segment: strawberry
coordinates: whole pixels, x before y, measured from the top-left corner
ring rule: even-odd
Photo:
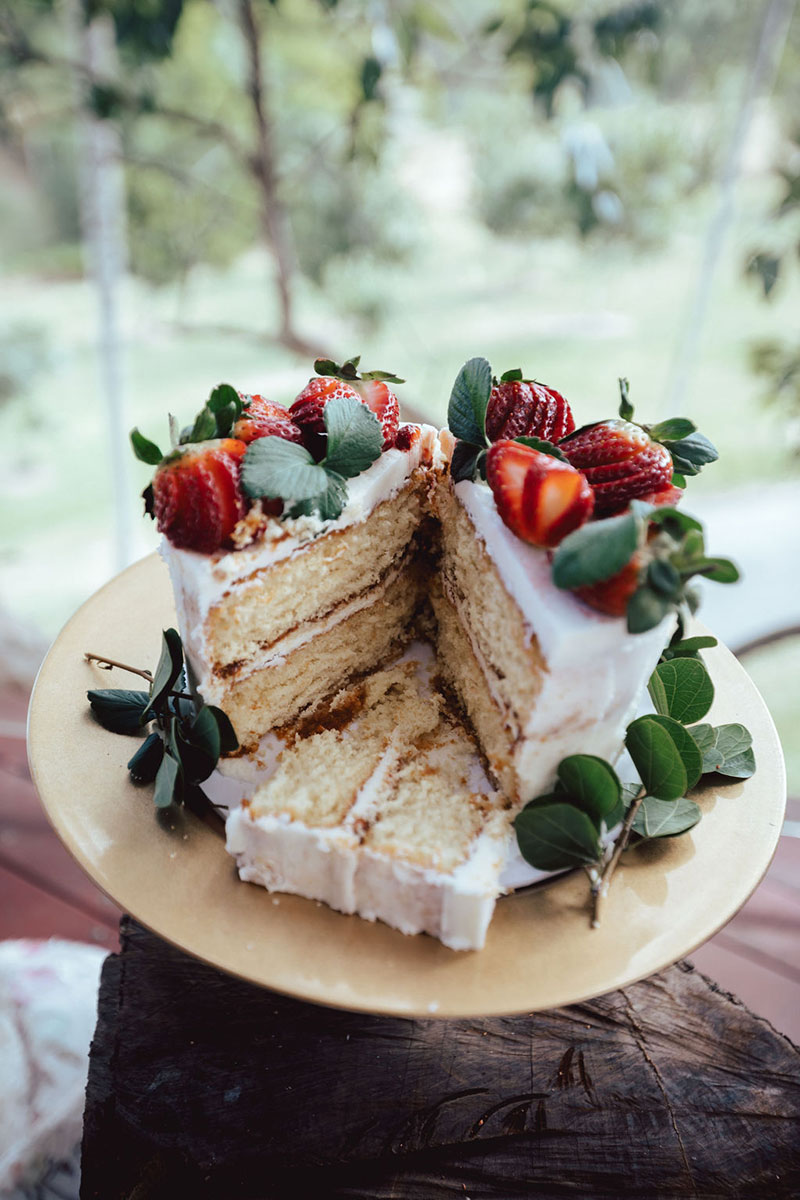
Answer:
[[[421,439],[422,432],[419,425],[408,424],[402,426],[398,431],[394,443],[394,448],[406,452],[411,450]]]
[[[153,512],[159,529],[175,547],[212,553],[228,541],[236,525],[245,514],[247,506],[239,484],[240,464],[247,445],[239,439],[226,438],[185,446],[161,462],[153,479]]]
[[[567,535],[583,524],[591,516],[594,506],[593,493],[582,474],[568,463],[512,440],[504,439],[491,444],[486,457],[486,474],[499,512],[506,525],[520,538],[538,547],[554,547]]]
[[[653,440],[642,427],[625,420],[615,418],[584,427],[565,439],[559,447],[572,465],[582,471],[594,491],[596,513],[603,516],[624,510],[632,500],[662,491],[670,485],[673,469],[672,457],[665,446]]]
[[[298,444],[302,444],[303,437],[300,429],[292,420],[286,408],[259,395],[249,396],[249,403],[231,431],[233,437],[248,444],[263,436],[277,436]]]
[[[384,437],[382,449],[386,450],[394,446],[399,426],[399,403],[396,395],[390,390],[385,381],[365,379],[353,384],[362,400],[376,416],[380,422]]]
[[[591,585],[587,585],[574,589],[573,594],[578,597],[595,610],[610,616],[620,617],[626,614],[629,600],[639,586],[646,557],[641,550],[637,550],[627,564],[614,576]]]
[[[503,439],[513,439],[522,435],[532,436],[555,443],[572,432],[576,426],[568,403],[558,392],[538,382],[503,378],[492,387],[486,411],[485,422],[486,437],[493,442]]]
[[[288,410],[291,421],[301,430],[302,442],[316,460],[320,461],[325,455],[327,436],[323,418],[324,409],[328,401],[336,397],[343,396],[352,397],[362,402],[362,398],[352,385],[337,378],[326,376],[316,376],[304,387]]]

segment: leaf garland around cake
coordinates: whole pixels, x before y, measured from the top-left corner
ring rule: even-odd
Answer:
[[[714,698],[714,687],[699,651],[717,644],[713,637],[684,638],[677,631],[648,682],[648,690],[656,711],[637,718],[627,726],[625,744],[639,776],[637,784],[622,783],[612,765],[595,755],[575,754],[560,761],[554,792],[530,800],[513,821],[520,851],[525,860],[539,870],[554,871],[582,866],[589,876],[593,904],[592,925],[596,927],[613,873],[630,841],[678,836],[694,827],[703,815],[699,806],[688,794],[705,775],[718,774],[733,779],[749,778],[756,768],[750,732],[741,724],[712,725],[696,723],[708,713]],[[616,836],[608,836],[619,825]]]
[[[341,514],[347,499],[346,481],[367,469],[381,454],[383,435],[379,421],[367,406],[351,396],[336,396],[326,404],[323,415],[327,438],[325,456],[318,464],[305,447],[274,436],[260,438],[250,443],[242,461],[241,478],[242,490],[250,498],[281,499],[286,507],[284,515],[294,517],[316,513],[323,520],[334,520]]]
[[[149,691],[135,691],[124,689],[91,689],[87,694],[93,716],[105,728],[112,732],[144,737],[143,742],[126,764],[135,784],[154,784],[153,798],[156,809],[163,810],[173,805],[187,807],[199,815],[216,810],[200,786],[213,772],[221,756],[233,753],[239,744],[229,718],[217,706],[204,704],[186,691],[186,671],[181,637],[174,628],[163,631],[160,657],[154,673],[89,652],[85,658],[108,670],[115,668],[139,675],[149,681]]]

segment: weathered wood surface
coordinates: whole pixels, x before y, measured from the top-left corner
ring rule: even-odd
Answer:
[[[642,983],[582,1005],[524,1017],[450,1021],[372,1017],[301,1004],[228,977],[185,956],[125,918],[122,953],[106,960],[87,1094],[81,1195],[86,1200],[171,1200],[175,1197],[256,1200],[351,1198],[425,1200],[542,1197],[788,1197],[800,1194],[800,1052],[786,1039],[684,962]]]

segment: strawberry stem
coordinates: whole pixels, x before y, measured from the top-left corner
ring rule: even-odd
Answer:
[[[639,794],[631,804],[620,832],[614,844],[613,853],[600,874],[593,877],[591,890],[593,901],[593,907],[591,923],[591,928],[597,928],[600,923],[601,909],[603,901],[607,895],[610,883],[619,861],[629,842],[634,820],[645,795],[645,791],[643,787]]]

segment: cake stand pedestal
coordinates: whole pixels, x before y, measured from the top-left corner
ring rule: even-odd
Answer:
[[[632,986],[578,1006],[512,1018],[410,1020],[346,1012],[298,1002],[229,977],[173,948],[124,917],[121,953],[105,960],[88,1084],[83,1149],[82,1200],[208,1200],[325,1200],[342,1197],[370,1200],[426,1200],[543,1197],[785,1197],[800,1195],[800,1052],[786,1038],[684,962]]]

